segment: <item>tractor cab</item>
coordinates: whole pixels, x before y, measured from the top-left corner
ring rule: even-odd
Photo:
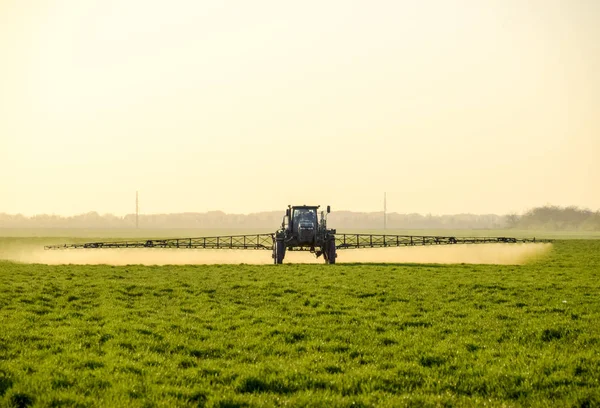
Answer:
[[[309,206],[299,206],[291,208],[290,221],[290,227],[289,229],[294,237],[296,237],[298,244],[314,244],[318,227],[317,211],[319,207]]]

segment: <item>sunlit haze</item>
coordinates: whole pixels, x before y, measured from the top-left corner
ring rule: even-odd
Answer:
[[[282,209],[289,204],[331,204],[334,210],[381,211],[384,191],[388,191],[388,211],[442,214],[522,212],[539,204],[574,205],[600,210],[600,0],[378,1],[149,1],[75,0],[37,1],[1,0],[0,5],[0,212],[25,214],[50,213],[69,215],[92,211],[122,215],[135,212],[135,192],[139,189],[141,213],[224,211],[240,213]]]

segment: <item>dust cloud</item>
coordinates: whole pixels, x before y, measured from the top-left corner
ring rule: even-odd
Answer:
[[[0,252],[0,259],[26,263],[57,264],[97,264],[120,265],[136,264],[151,265],[223,264],[272,264],[271,251],[160,249],[107,249],[47,250],[24,247]],[[490,244],[389,248],[360,249],[344,250],[338,252],[337,263],[369,262],[378,263],[432,263],[451,264],[456,263],[479,264],[498,264],[515,265],[522,264],[547,254],[552,244]],[[284,263],[324,263],[322,258],[316,259],[311,253],[287,251]]]
[[[339,262],[372,262],[395,263],[421,263],[458,264],[462,263],[471,264],[494,264],[515,265],[524,264],[548,253],[552,246],[552,244],[530,243],[522,244],[483,244],[415,247],[397,248],[386,248],[366,249],[344,252],[338,255]]]

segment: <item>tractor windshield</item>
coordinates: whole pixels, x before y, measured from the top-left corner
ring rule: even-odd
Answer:
[[[296,225],[303,221],[307,221],[316,224],[316,209],[300,208],[298,209],[294,209],[293,218],[293,223]]]

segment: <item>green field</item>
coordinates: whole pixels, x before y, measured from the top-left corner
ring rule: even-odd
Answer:
[[[126,266],[29,265],[0,261],[0,406],[276,406],[600,406],[600,240],[558,240],[547,257],[519,266],[402,264]],[[23,243],[27,240],[0,239],[0,248]],[[36,245],[48,240],[39,238],[29,242]]]

